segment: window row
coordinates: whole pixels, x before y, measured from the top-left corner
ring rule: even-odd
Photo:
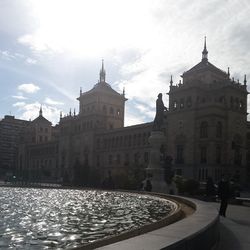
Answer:
[[[137,153],[131,154],[127,153],[123,154],[111,154],[107,155],[107,164],[110,166],[114,166],[121,165],[125,166],[134,165],[147,164],[149,161],[149,152],[139,153],[138,151]],[[97,160],[97,166],[100,166],[100,158],[98,155]]]
[[[150,135],[150,132],[145,133],[141,133],[132,135],[116,136],[115,137],[100,139],[99,137],[96,141],[97,150],[98,149],[102,148],[104,149],[124,147],[137,146],[141,146],[149,144],[148,139]]]
[[[185,149],[184,145],[177,145],[176,148],[176,152],[175,163],[178,164],[184,164],[185,162]],[[202,164],[206,164],[208,160],[208,150],[207,146],[201,146],[200,149],[200,157],[199,162]],[[219,145],[218,144],[215,148],[215,153],[213,154],[215,158],[214,159],[216,164],[221,164],[222,160],[222,147]],[[235,156],[235,159],[238,159],[237,156]]]
[[[200,126],[199,130],[200,128],[200,138],[208,138],[208,122],[206,121],[202,121],[204,122],[201,122]],[[221,138],[222,136],[223,129],[222,122],[218,121],[216,124],[216,128],[215,135],[217,138]]]
[[[103,114],[106,114],[119,116],[121,115],[121,111],[120,108],[108,107],[105,105],[103,105],[101,110]],[[89,106],[81,105],[82,114],[83,113],[93,113],[97,111],[96,107],[95,105]]]
[[[182,109],[187,107],[188,108],[192,107],[192,98],[191,96],[185,97],[187,98],[174,99],[171,106],[172,110]],[[247,107],[246,106],[245,101],[236,97],[231,96],[230,98],[231,99],[227,101],[230,102],[230,108],[234,109],[243,110]],[[211,102],[212,98],[211,97],[203,96],[204,97],[197,96],[196,101],[196,103],[199,103],[204,104],[208,102]],[[221,103],[225,103],[227,102],[225,96],[219,96],[221,97],[216,97],[214,98],[214,102]]]

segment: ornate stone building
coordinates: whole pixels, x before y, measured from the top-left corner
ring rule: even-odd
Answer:
[[[205,43],[201,62],[182,74],[183,82],[174,86],[172,80],[170,81],[167,144],[168,144],[168,154],[172,155],[175,161],[174,165],[177,174],[181,174],[190,178],[205,180],[208,176],[212,176],[216,181],[220,177],[222,173],[228,173],[232,176],[238,173],[245,177],[246,165],[246,145],[247,123],[247,96],[246,75],[243,84],[230,78],[229,67],[227,72],[222,71],[209,62],[207,56],[206,41]]]
[[[230,77],[229,68],[227,72],[221,70],[208,61],[208,53],[205,42],[201,62],[182,74],[183,81],[173,85],[172,75],[171,77],[169,94],[169,109],[166,114],[167,118],[165,122],[164,130],[166,137],[163,154],[173,157],[173,168],[177,174],[188,178],[192,178],[203,181],[210,175],[216,182],[222,173],[228,173],[232,176],[240,176],[241,181],[245,182],[249,176],[250,155],[249,132],[250,127],[247,121],[247,89],[245,76],[243,84]],[[148,142],[148,138],[152,129],[152,123],[139,124],[134,126],[124,127],[124,111],[126,99],[125,94],[116,92],[106,81],[106,74],[102,63],[99,82],[91,89],[83,94],[81,90],[78,99],[79,103],[79,114],[70,111],[69,115],[60,118],[59,125],[55,128],[50,124],[40,117],[32,122],[32,129],[37,128],[35,135],[29,134],[29,143],[25,142],[19,156],[19,168],[46,169],[51,177],[57,180],[63,178],[69,181],[84,182],[87,186],[91,183],[100,183],[109,172],[114,176],[134,174],[147,167],[150,149]],[[39,129],[42,122],[48,130],[47,134]],[[47,165],[44,163],[47,158]],[[55,131],[53,136],[51,131]]]

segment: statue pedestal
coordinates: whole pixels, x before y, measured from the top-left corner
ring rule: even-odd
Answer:
[[[161,158],[161,154],[160,150],[162,145],[163,145],[166,140],[166,138],[163,132],[161,131],[152,131],[149,140],[150,146],[151,144],[150,157],[149,164],[146,170],[148,176],[153,176],[149,178],[151,182],[152,186],[152,190],[153,192],[166,193],[170,193],[173,188],[173,184],[172,182],[169,186],[166,182],[164,178],[163,158],[162,160]],[[173,193],[177,192],[173,189]]]

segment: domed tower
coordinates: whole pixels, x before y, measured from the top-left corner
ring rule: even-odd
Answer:
[[[106,73],[104,67],[104,62],[102,59],[102,66],[99,75],[99,80],[97,84],[90,90],[83,93],[80,89],[80,96],[76,99],[79,100],[79,116],[85,120],[89,122],[89,126],[94,129],[111,129],[124,127],[124,111],[126,98],[124,92],[120,94],[111,88],[111,87],[106,81]]]

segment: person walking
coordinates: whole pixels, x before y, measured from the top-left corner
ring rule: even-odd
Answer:
[[[225,175],[222,175],[221,181],[219,182],[218,187],[218,197],[220,198],[221,202],[220,206],[219,213],[221,216],[226,217],[226,211],[228,204],[228,200],[230,199],[231,195],[230,185],[228,180]]]

